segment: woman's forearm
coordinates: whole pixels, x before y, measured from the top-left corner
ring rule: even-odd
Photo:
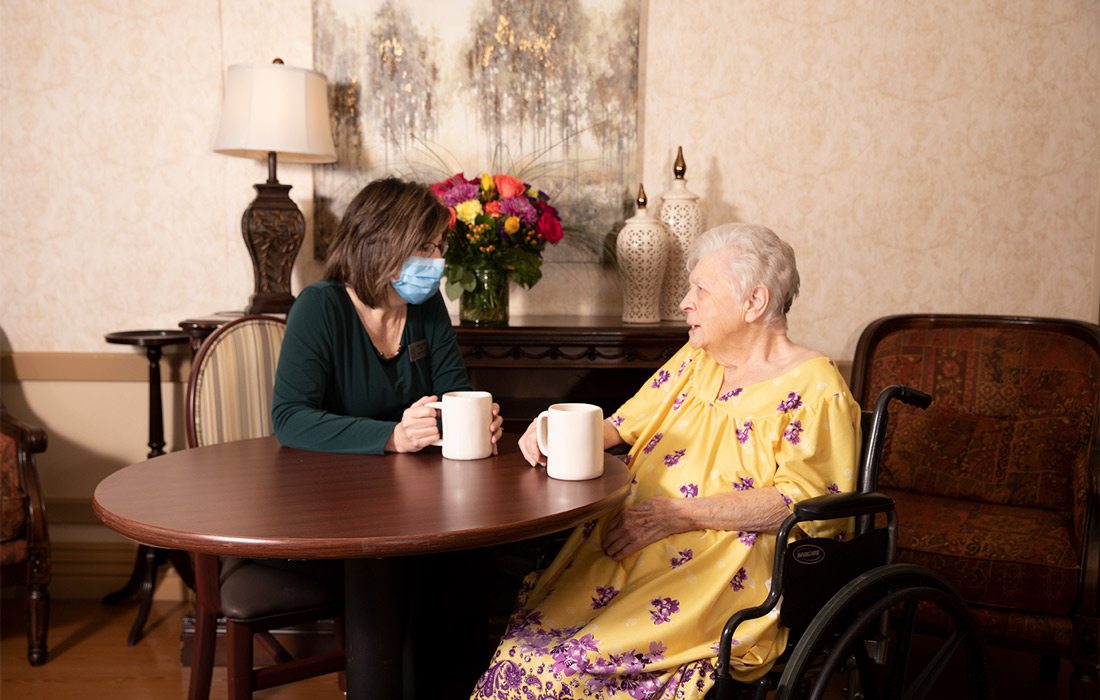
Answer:
[[[773,487],[738,491],[701,498],[677,501],[683,509],[685,530],[705,529],[762,532],[774,533],[790,512],[779,491]]]
[[[603,420],[603,449],[607,450],[622,443],[623,441],[616,428],[611,424],[610,420]]]

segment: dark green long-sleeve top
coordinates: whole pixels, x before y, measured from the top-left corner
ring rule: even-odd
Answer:
[[[386,361],[378,355],[342,283],[322,281],[305,288],[292,306],[278,364],[274,388],[272,415],[276,437],[283,446],[328,452],[380,454],[407,406],[423,396],[471,388],[444,302],[438,293],[421,305],[409,305],[399,355]]]

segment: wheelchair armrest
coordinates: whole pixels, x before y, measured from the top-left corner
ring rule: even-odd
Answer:
[[[894,502],[892,498],[884,494],[876,492],[867,493],[855,492],[831,494],[806,499],[795,504],[793,512],[799,522],[814,520],[825,520],[894,511]]]

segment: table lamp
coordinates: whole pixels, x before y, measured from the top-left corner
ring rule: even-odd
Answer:
[[[266,183],[254,185],[257,195],[242,215],[242,233],[253,263],[255,286],[246,313],[286,313],[294,300],[290,287],[292,269],[305,234],[305,217],[289,196],[290,185],[279,184],[276,175],[277,161],[318,164],[336,162],[329,118],[326,78],[316,71],[285,65],[279,58],[269,65],[235,64],[228,67],[220,125],[212,150],[222,154],[251,158],[267,158],[268,176]]]

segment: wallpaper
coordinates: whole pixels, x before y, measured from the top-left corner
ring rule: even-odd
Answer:
[[[874,317],[911,310],[1033,314],[1097,320],[1100,301],[1098,202],[1100,195],[1100,6],[1095,0],[820,0],[643,0],[640,6],[637,168],[654,208],[670,185],[676,146],[684,147],[688,188],[700,195],[708,226],[731,220],[766,223],[796,247],[804,284],[790,323],[796,339],[841,359],[850,358],[858,331]],[[0,228],[0,345],[21,352],[134,352],[102,341],[107,331],[174,327],[182,319],[245,306],[252,289],[251,266],[240,235],[240,216],[265,174],[262,163],[212,153],[225,68],[235,62],[314,63],[313,4],[310,0],[223,2],[6,0],[0,6],[0,188],[7,204]],[[549,263],[535,289],[513,292],[513,311],[619,314],[622,295],[613,269],[593,263]],[[280,166],[279,177],[311,220],[315,171],[305,166]],[[307,239],[293,278],[297,289],[320,275]]]
[[[677,145],[685,147],[688,187],[701,196],[709,226],[732,220],[767,224],[795,247],[802,276],[801,295],[792,308],[791,333],[800,341],[849,360],[861,327],[879,316],[910,311],[1047,315],[1097,321],[1100,166],[1100,3],[1084,0],[1034,0],[754,2],[711,1],[685,3],[650,2],[646,54],[644,169],[647,192],[660,193],[668,184]]]

